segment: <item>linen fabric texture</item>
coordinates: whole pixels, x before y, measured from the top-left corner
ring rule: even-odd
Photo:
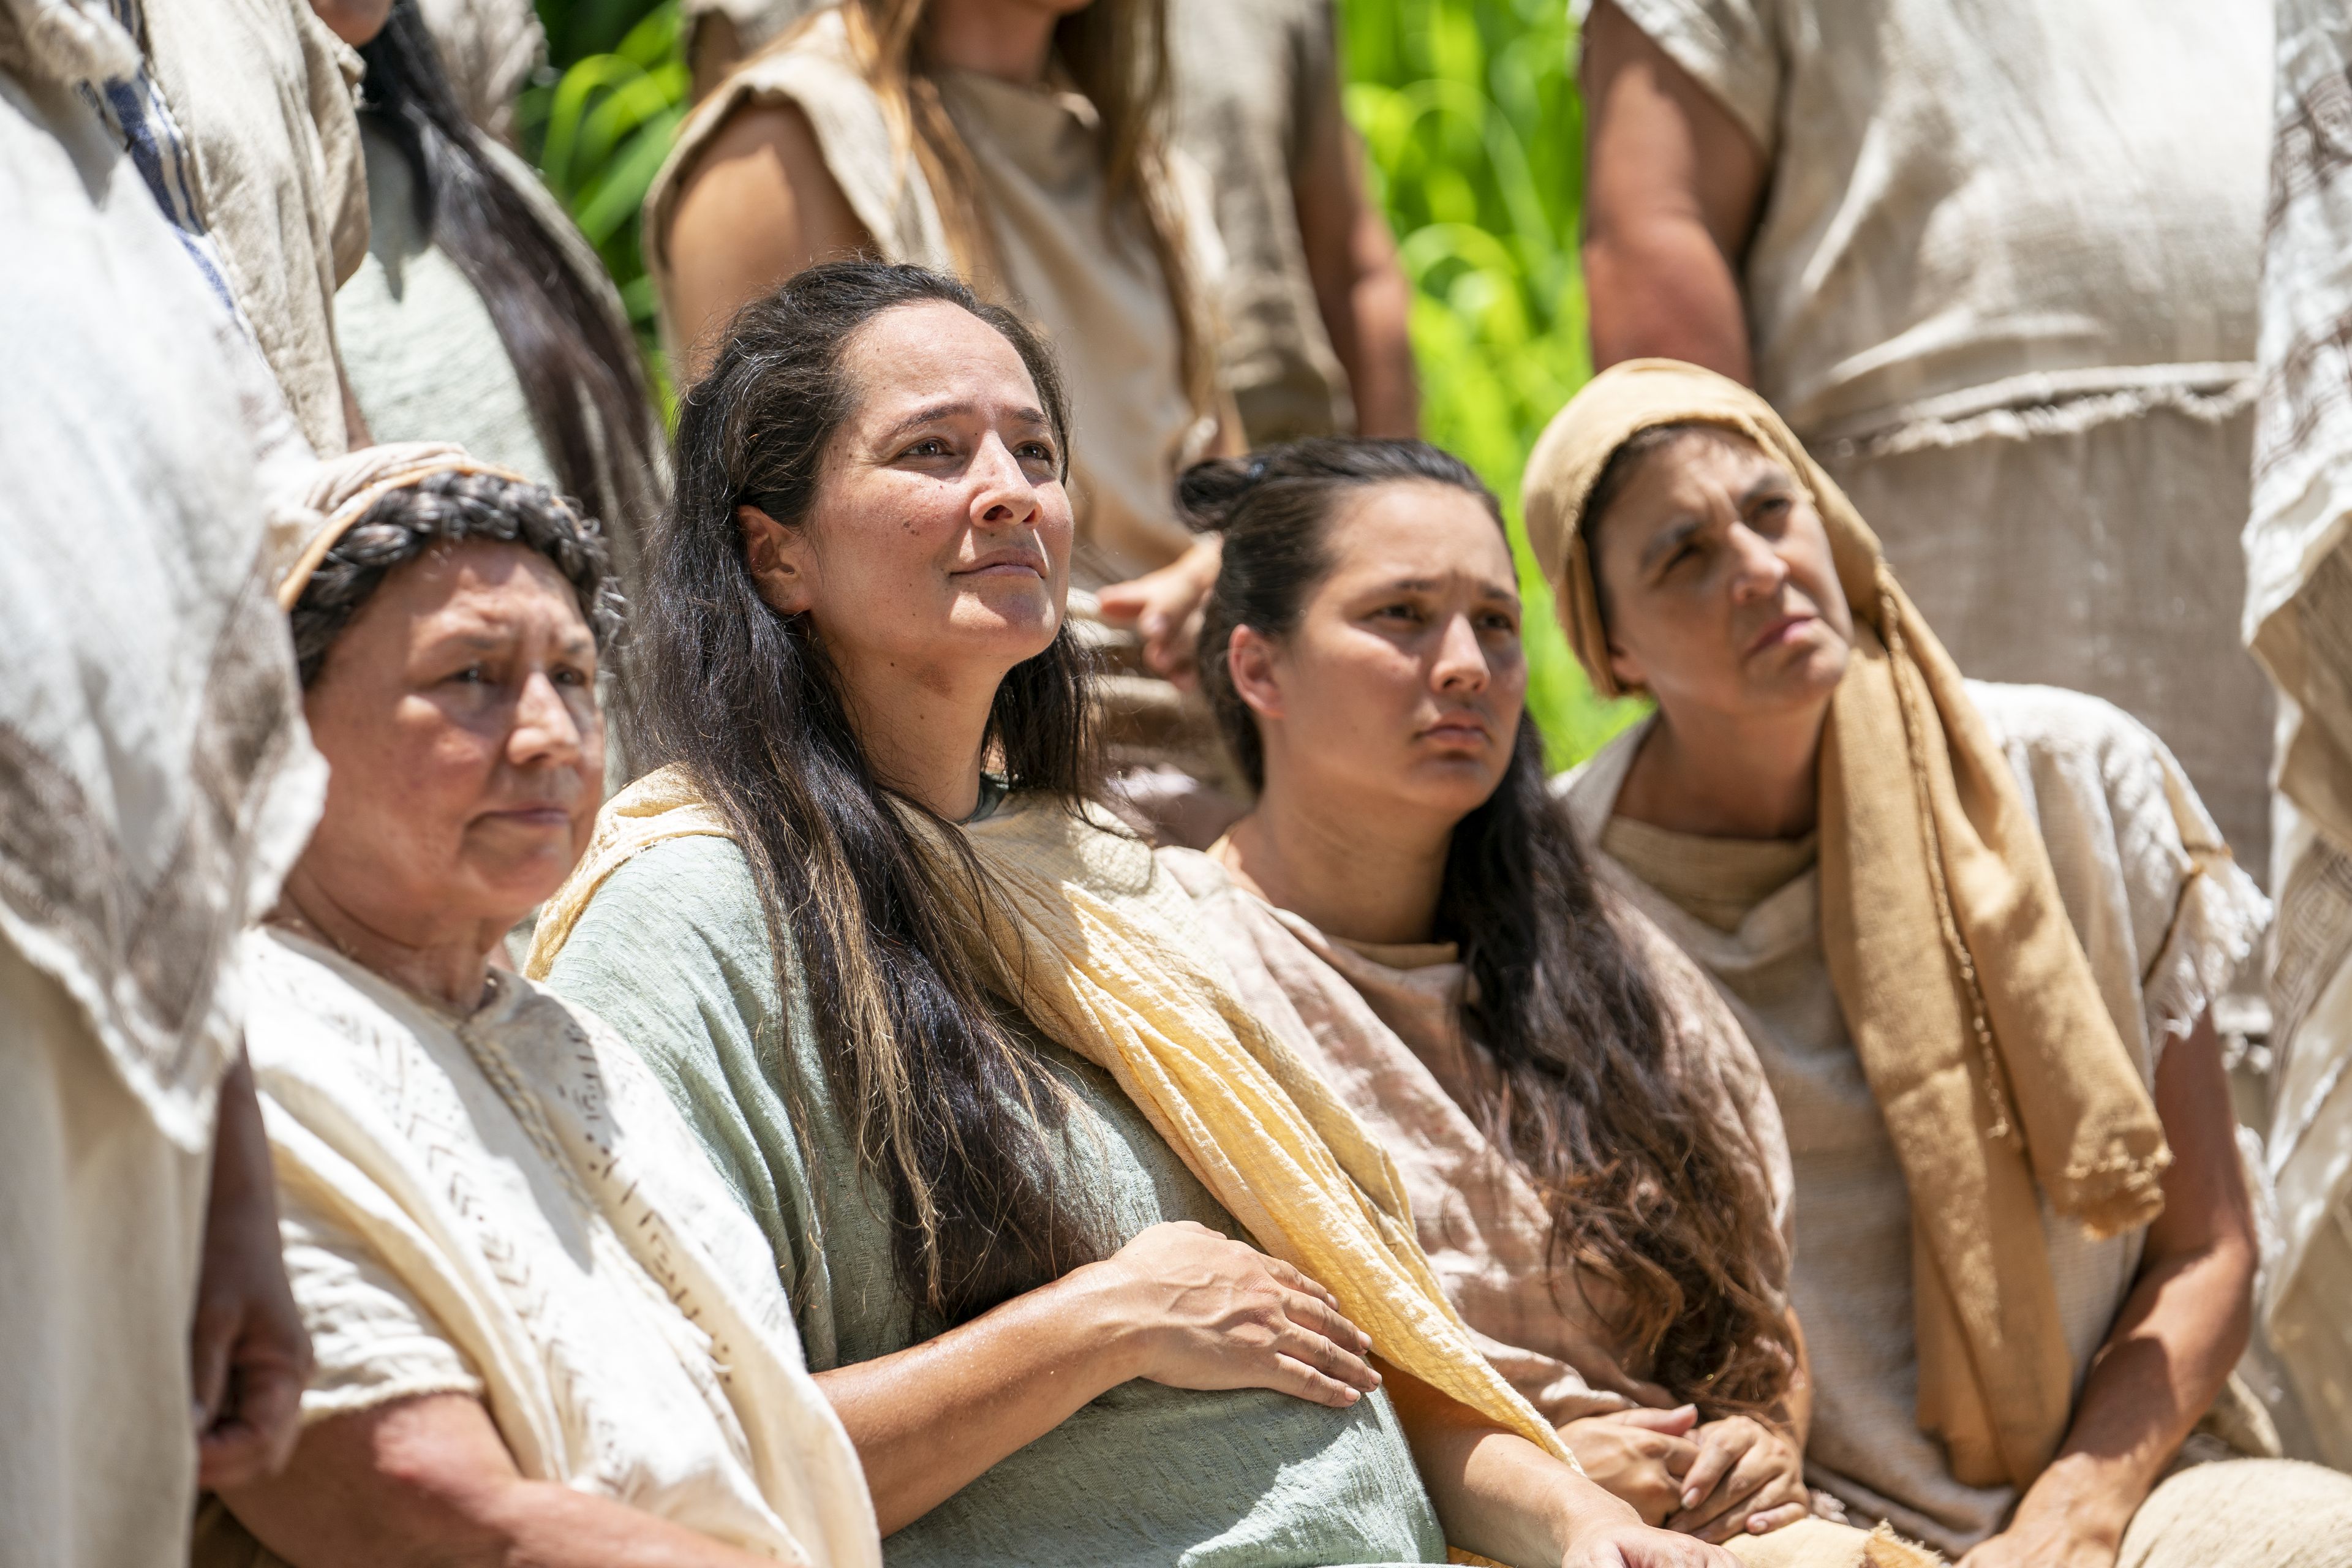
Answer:
[[[1726,931],[1670,890],[1675,867],[1660,873],[1656,828],[1629,842],[1612,813],[1645,727],[1622,736],[1561,783],[1597,873],[1637,905],[1713,978],[1758,1050],[1788,1129],[1794,1170],[1794,1304],[1806,1333],[1816,1392],[1808,1477],[1853,1510],[1958,1555],[2000,1526],[2021,1489],[2017,1482],[1969,1480],[1927,1426],[1917,1391],[1938,1374],[1918,1330],[1916,1296],[1933,1284],[1915,1258],[1924,1223],[1915,1166],[1850,1026],[1824,924],[1826,863],[1806,865]],[[2269,911],[2251,880],[2231,862],[2180,770],[2151,732],[2113,706],[2078,693],[1971,682],[1965,689],[2044,843],[2065,917],[2078,936],[2135,1080],[2151,1091],[2165,1047],[2192,1028],[2260,938]],[[2067,1409],[2137,1276],[2144,1237],[2137,1228],[2101,1238],[2064,1215],[2043,1192],[2015,1223],[2042,1253],[2063,1359],[2055,1392]],[[2275,1452],[2265,1417],[2234,1387],[2192,1446],[2210,1451]],[[1671,834],[1685,869],[1696,871],[1717,849],[1745,850],[1746,842]],[[1954,1144],[1981,1138],[1980,1127],[1957,1121],[1940,1134]]]
[[[1552,1424],[1640,1406],[1673,1407],[1692,1391],[1662,1388],[1599,1320],[1574,1280],[1557,1280],[1550,1253],[1551,1208],[1523,1166],[1489,1141],[1477,1116],[1496,1071],[1483,1046],[1466,1036],[1459,1016],[1468,974],[1453,942],[1386,947],[1340,942],[1241,887],[1210,854],[1162,848],[1161,866],[1196,901],[1200,927],[1255,1015],[1290,1039],[1397,1163],[1411,1202],[1418,1239],[1440,1283],[1489,1361]],[[1610,919],[1654,979],[1668,1029],[1669,1070],[1689,1086],[1714,1137],[1781,1225],[1789,1218],[1790,1168],[1779,1115],[1753,1049],[1706,978],[1627,900],[1609,891]]]
[[[1554,590],[1569,640],[1599,691],[1617,695],[1582,521],[1584,502],[1612,452],[1645,427],[1692,421],[1727,429],[1790,468],[1818,509],[1856,626],[1852,660],[1831,705],[1820,752],[1822,942],[1841,1009],[1916,1200],[1919,1423],[1945,1444],[1954,1475],[1974,1486],[2028,1484],[2056,1451],[2071,1406],[2065,1340],[2046,1254],[2032,1219],[2040,1189],[2062,1214],[2103,1236],[2143,1226],[2161,1208],[2160,1175],[2171,1158],[2146,1083],[2134,1068],[2053,880],[2050,857],[2016,782],[1948,657],[1903,593],[1860,516],[1760,396],[1723,377],[1677,362],[1647,360],[1616,365],[1591,383],[1548,427],[1530,459],[1525,490],[1528,539]]]
[[[1214,195],[1216,227],[1225,254],[1219,342],[1222,381],[1234,400],[1250,446],[1351,432],[1357,421],[1348,377],[1330,342],[1307,265],[1297,210],[1297,188],[1318,145],[1350,136],[1343,111],[1336,22],[1331,0],[1189,0],[1170,9],[1169,26],[1177,143],[1206,171]]]
[[[391,136],[363,117],[359,129],[366,166],[370,219],[367,258],[335,296],[336,327],[352,395],[371,433],[381,442],[449,441],[537,483],[554,488],[554,475],[520,381],[480,294],[423,224],[415,168]]]
[[[978,170],[982,188],[971,195],[992,234],[1002,277],[971,275],[990,259],[959,258],[905,126],[896,125],[866,78],[843,12],[829,7],[740,67],[691,114],[646,198],[646,264],[665,301],[668,294],[667,233],[683,180],[728,121],[748,107],[790,105],[806,116],[826,166],[880,258],[959,277],[1019,310],[1054,347],[1068,384],[1073,426],[1073,499],[1079,531],[1072,580],[1088,589],[1126,580],[1172,562],[1192,541],[1174,514],[1171,485],[1181,468],[1208,451],[1216,420],[1192,405],[1183,372],[1177,300],[1148,239],[1139,201],[1109,205],[1101,159],[1099,114],[1083,96],[1052,82],[1029,89],[969,71],[939,72],[940,96]],[[1196,287],[1212,286],[1223,267],[1205,181],[1190,163],[1176,163],[1160,199],[1181,212]],[[665,307],[662,331],[674,361],[688,347]]]
[[[880,1563],[879,1538],[855,1449],[804,1367],[791,1314],[761,1239],[637,1054],[593,1016],[509,973],[493,971],[488,1000],[461,1018],[299,937],[269,929],[245,939],[253,996],[247,1034],[272,1143],[289,1274],[318,1359],[302,1409],[307,1423],[432,1394],[470,1394],[486,1405],[520,1474],[606,1497],[756,1554],[814,1568]],[[199,1564],[272,1561],[225,1513],[213,1512],[199,1544]]]
[[[1959,665],[1982,679],[2060,682],[2113,700],[2166,736],[2247,865],[2264,865],[2268,691],[2229,618],[2245,565],[2235,541],[2247,510],[2269,118],[2271,5],[2264,0],[1993,0],[1962,8],[1930,0],[1622,0],[1622,13],[1723,106],[1761,152],[1769,179],[1739,270],[1757,384],[1871,520],[1897,571]]]
[[[2352,321],[2352,24],[2337,7],[2307,0],[2280,0],[2277,9],[2276,128],[2261,309],[2262,386],[2252,516],[2244,534],[2248,579],[2243,633],[2280,693],[2273,879],[2281,906],[2269,976],[2273,1060],[2267,1156],[2278,1189],[2281,1248],[2265,1271],[2263,1309],[2268,1337],[2289,1373],[2319,1452],[2338,1467],[2352,1465],[2352,382],[2339,348]]]
[[[562,947],[550,981],[595,1007],[643,1052],[766,1237],[793,1302],[811,1365],[822,1371],[898,1352],[938,1331],[898,1283],[888,1196],[861,1163],[852,1112],[835,1098],[817,1045],[805,970],[795,950],[775,951],[749,865],[736,843],[715,836],[656,841],[605,879]],[[1386,1392],[1339,1411],[1264,1389],[1199,1393],[1138,1380],[1108,1391],[887,1539],[885,1556],[898,1568],[1089,1563],[1249,1568],[1255,1564],[1444,1561],[1443,1537]],[[1101,1068],[1045,1038],[1017,1016],[1008,1021],[1059,1091],[1060,1124],[1042,1124],[1054,1189],[1115,1247],[1155,1223],[1188,1220],[1245,1240],[1241,1228]]]
[[[510,148],[516,144],[515,119],[520,90],[547,55],[547,40],[542,25],[530,0],[419,0],[419,10],[460,108],[469,121],[497,142]]]
[[[991,886],[980,907],[966,911],[971,959],[1046,1037],[1106,1071],[1202,1184],[1260,1246],[1324,1285],[1386,1360],[1572,1467],[1576,1464],[1552,1427],[1480,1355],[1417,1245],[1402,1179],[1393,1163],[1291,1045],[1255,1019],[1198,931],[1190,899],[1155,863],[1150,848],[1097,806],[1063,810],[1015,796],[988,818],[960,826]],[[646,775],[607,804],[581,865],[543,910],[527,968],[546,974],[604,880],[647,847],[676,837],[726,835],[724,821],[675,764]]]
[[[220,1081],[236,1057],[244,1007],[233,943],[250,910],[265,906],[307,837],[326,782],[302,723],[290,653],[260,570],[268,464],[301,445],[267,371],[89,95],[131,81],[142,55],[104,6],[65,0],[0,0],[0,328],[10,346],[10,374],[0,385],[0,1421],[19,1436],[0,1458],[7,1560],[32,1568],[172,1562],[184,1556],[197,1475],[189,1350]]]
[[[153,71],[193,152],[201,222],[219,246],[236,299],[309,444],[321,456],[340,454],[349,444],[332,314],[336,288],[358,269],[368,245],[367,192],[354,104],[362,65],[301,0],[151,0],[146,11],[147,47]]]

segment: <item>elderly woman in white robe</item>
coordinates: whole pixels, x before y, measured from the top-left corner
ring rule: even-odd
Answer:
[[[490,963],[510,926],[563,880],[585,840],[601,796],[603,731],[594,695],[598,650],[617,623],[600,531],[545,489],[444,447],[375,447],[327,469],[313,501],[330,521],[283,581],[313,734],[332,769],[326,813],[266,926],[247,937],[248,1040],[275,1155],[289,1272],[318,1357],[300,1442],[282,1479],[227,1490],[201,1524],[197,1562],[333,1565],[415,1561],[848,1565],[878,1563],[878,1535],[855,1452],[804,1368],[792,1320],[761,1241],[636,1055],[594,1017]]]

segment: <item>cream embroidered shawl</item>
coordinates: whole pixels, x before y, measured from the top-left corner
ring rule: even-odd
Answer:
[[[809,1568],[880,1568],[879,1539],[856,1455],[810,1375],[766,1246],[640,1058],[594,1018],[513,975],[494,974],[495,995],[471,1016],[458,1020],[302,939],[265,930],[245,939],[251,993],[247,1039],[273,1145],[291,1279],[320,1362],[303,1407],[308,1420],[428,1393],[469,1392],[483,1400],[522,1474],[612,1497],[742,1549]]]

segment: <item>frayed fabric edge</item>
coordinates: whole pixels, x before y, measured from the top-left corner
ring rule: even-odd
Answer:
[[[1823,440],[1814,449],[1825,461],[1891,458],[1927,450],[1948,449],[1993,439],[2023,441],[2078,435],[2104,426],[2160,411],[2176,412],[2204,424],[2223,424],[2253,407],[2259,384],[2251,378],[2216,390],[2179,384],[2128,388],[2074,396],[2049,403],[1996,407],[1959,417],[1914,417],[1877,433]]]

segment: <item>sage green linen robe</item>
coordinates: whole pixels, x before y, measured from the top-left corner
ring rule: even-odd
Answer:
[[[824,1077],[797,970],[788,996],[779,993],[767,931],[748,867],[737,845],[712,837],[656,844],[612,876],[582,918],[550,975],[553,988],[595,1011],[644,1053],[772,1247],[814,1372],[877,1358],[918,1342],[912,1305],[892,1274],[885,1194],[857,1168],[853,1132]],[[992,1564],[1178,1564],[1181,1568],[1279,1568],[1445,1561],[1442,1532],[1384,1392],[1340,1412],[1268,1391],[1192,1392],[1138,1380],[1108,1392],[884,1542],[891,1568]],[[1072,1094],[1072,1115],[1050,1138],[1064,1190],[1092,1195],[1118,1243],[1161,1221],[1192,1220],[1239,1237],[1237,1226],[1102,1070],[1041,1039],[1034,1047]]]

